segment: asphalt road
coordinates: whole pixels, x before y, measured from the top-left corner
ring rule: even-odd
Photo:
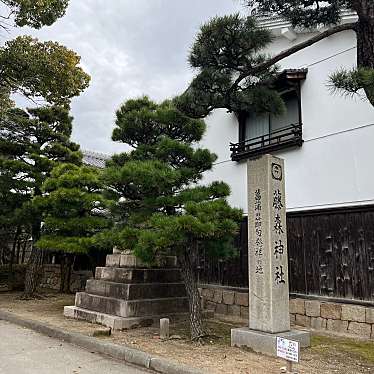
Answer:
[[[150,371],[142,370],[113,359],[90,352],[69,344],[39,334],[27,329],[10,324],[0,320],[0,374],[142,374],[151,373]]]

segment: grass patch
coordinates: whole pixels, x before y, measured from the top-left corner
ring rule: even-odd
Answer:
[[[358,357],[358,358],[366,361],[367,363],[374,364],[374,342],[363,341],[347,338],[338,338],[320,335],[313,335],[311,340],[312,350],[316,351],[321,353],[326,352],[326,348],[345,352]]]

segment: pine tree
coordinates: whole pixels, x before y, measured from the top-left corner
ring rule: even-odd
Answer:
[[[266,113],[281,114],[284,110],[284,103],[278,92],[272,88],[272,84],[278,72],[277,65],[272,65],[255,72],[254,68],[267,62],[268,56],[262,51],[272,42],[272,36],[269,30],[259,28],[254,18],[250,17],[244,17],[236,14],[222,17],[215,17],[201,27],[190,53],[189,60],[190,66],[197,70],[197,74],[187,90],[175,100],[177,107],[183,112],[195,118],[201,118],[206,116],[213,110],[217,108],[227,108],[230,112],[239,113],[244,110],[259,113]]]
[[[192,68],[196,69],[197,73],[188,88],[175,102],[177,107],[183,112],[195,118],[203,118],[216,108],[225,108],[238,114],[243,109],[250,112],[281,114],[285,106],[272,84],[278,71],[277,62],[334,34],[353,29],[357,36],[357,68],[350,70],[338,70],[330,76],[330,85],[333,91],[340,91],[352,95],[359,93],[363,89],[369,102],[374,106],[374,2],[370,0],[352,1],[348,0],[336,1],[279,0],[275,1],[265,0],[246,0],[248,5],[257,7],[258,11],[282,16],[290,21],[294,26],[309,27],[329,26],[326,30],[273,56],[269,55],[264,52],[273,39],[269,30],[260,27],[254,17],[243,17],[237,14],[223,17],[215,17],[202,26],[196,38],[190,53],[189,62]],[[356,11],[358,15],[358,22],[341,23],[341,7],[347,7]]]
[[[79,150],[79,146],[70,140],[72,129],[72,120],[66,108],[58,107],[40,107],[40,108],[24,110],[16,109],[8,110],[5,115],[0,117],[0,196],[7,198],[1,202],[6,205],[3,212],[8,212],[8,219],[16,219],[15,208],[19,219],[19,224],[30,228],[34,244],[40,238],[41,218],[40,212],[34,210],[30,202],[33,197],[42,195],[41,187],[53,168],[60,162],[66,162],[80,164],[82,156]],[[42,253],[33,245],[27,271],[25,285],[25,296],[30,296],[35,292],[38,282],[38,276],[42,260]]]
[[[97,235],[110,228],[110,221],[107,217],[104,198],[101,193],[102,187],[102,182],[100,177],[101,171],[97,169],[85,166],[78,167],[72,164],[60,164],[53,169],[49,178],[42,185],[43,195],[35,198],[32,203],[38,210],[43,212],[43,225],[41,237],[35,245],[42,250],[52,250],[66,254],[61,258],[65,260],[61,264],[61,281],[60,292],[70,293],[70,283],[72,266],[76,254],[84,254],[89,255],[101,248],[102,244]]]
[[[116,126],[113,132],[113,140],[122,142],[132,147],[131,151],[113,157],[107,166],[104,177],[108,196],[113,201],[112,210],[117,219],[116,229],[114,234],[116,245],[121,248],[129,249],[145,261],[151,263],[159,256],[168,254],[177,255],[189,299],[191,332],[192,339],[198,339],[204,335],[200,298],[197,286],[196,272],[198,252],[204,248],[211,255],[223,258],[233,253],[233,238],[238,229],[238,223],[241,219],[241,211],[230,207],[226,200],[230,191],[226,184],[217,181],[203,187],[196,184],[202,177],[202,173],[211,169],[216,156],[205,149],[198,148],[196,144],[202,137],[205,131],[205,125],[203,121],[190,118],[177,110],[170,101],[157,104],[145,97],[135,100],[130,100],[121,106],[116,115]]]
[[[49,41],[42,42],[29,36],[23,35],[4,43],[0,48],[0,194],[2,200],[1,207],[6,214],[5,221],[18,220],[16,234],[20,224],[23,230],[30,228],[34,242],[38,239],[40,231],[40,216],[38,212],[33,212],[31,207],[26,204],[32,196],[40,194],[41,184],[57,161],[79,162],[80,156],[77,145],[70,142],[71,124],[67,111],[72,97],[77,96],[88,86],[90,78],[79,65],[80,57],[74,52],[55,42]],[[44,26],[51,25],[64,15],[70,0],[40,0],[36,1],[14,0],[0,0],[0,29],[8,30],[12,27],[22,27],[27,26],[38,29]],[[37,278],[42,260],[42,254],[34,244],[30,257],[26,277],[25,297],[30,297],[36,290]],[[20,94],[32,101],[48,103],[51,107],[28,110],[14,109],[15,105],[12,94]]]
[[[349,94],[357,94],[359,90],[364,89],[367,98],[374,106],[374,2],[369,0],[276,0],[247,0],[248,5],[252,7],[255,6],[260,13],[268,13],[280,16],[287,20],[289,20],[294,27],[300,26],[306,28],[315,28],[321,26],[333,26],[330,30],[328,34],[318,36],[318,41],[334,32],[338,32],[350,29],[356,33],[357,41],[357,67],[351,70],[339,70],[331,76],[331,81],[333,85],[337,90],[341,90]],[[348,24],[339,25],[342,17],[342,12],[345,8],[356,12],[358,17],[358,21]],[[310,45],[306,42],[304,48]]]

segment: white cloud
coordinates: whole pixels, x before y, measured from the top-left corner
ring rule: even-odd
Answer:
[[[113,143],[110,139],[114,123],[115,110],[127,99],[145,94],[158,101],[174,96],[185,89],[192,76],[192,72],[187,63],[188,51],[200,26],[211,17],[236,12],[243,9],[239,1],[230,0],[71,0],[66,16],[61,19],[52,26],[37,30],[23,29],[16,32],[32,34],[43,40],[55,40],[77,52],[82,58],[82,66],[92,77],[91,86],[79,97],[74,99],[72,105],[72,113],[75,118],[73,139],[81,144],[82,148],[109,153],[126,149],[124,145]]]

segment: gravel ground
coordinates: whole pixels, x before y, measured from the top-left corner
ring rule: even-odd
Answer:
[[[167,342],[159,339],[157,328],[142,328],[120,332],[115,332],[109,337],[99,339],[108,339],[117,344],[122,344],[173,360],[194,367],[204,369],[213,374],[261,374],[280,373],[282,367],[286,365],[282,360],[257,354],[249,351],[230,347],[230,328],[238,327],[238,323],[232,323],[215,320],[210,320],[207,325],[211,333],[216,336],[202,345],[190,341],[188,337],[188,324],[182,321],[171,326],[171,333],[175,337]],[[302,350],[300,364],[294,365],[294,370],[301,374],[332,373],[350,374],[363,373],[374,373],[374,341],[365,341],[327,335],[312,335],[312,348]],[[92,335],[100,326],[84,322],[64,318],[62,314],[64,305],[74,305],[74,295],[48,294],[42,299],[28,301],[20,300],[20,294],[14,293],[0,293],[0,308],[26,318],[45,322],[64,329],[88,335]]]

